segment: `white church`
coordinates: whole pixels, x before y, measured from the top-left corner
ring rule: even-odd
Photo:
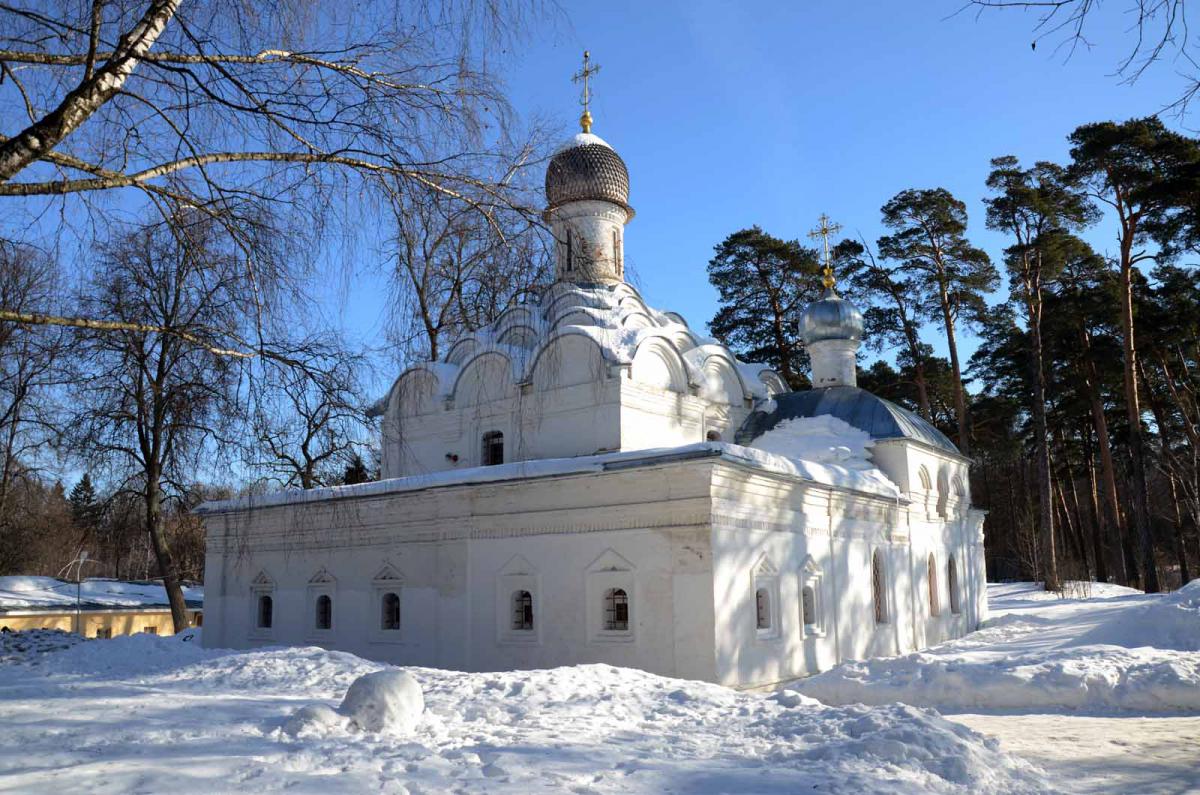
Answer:
[[[555,282],[532,302],[510,306],[492,325],[459,338],[439,361],[416,364],[402,372],[376,410],[382,414],[382,481],[207,503],[199,508],[207,527],[205,646],[242,648],[265,645],[317,645],[387,662],[470,671],[542,668],[582,663],[605,663],[741,687],[766,686],[821,671],[844,659],[903,653],[975,630],[987,612],[981,512],[970,508],[967,459],[927,421],[855,386],[862,316],[831,287],[804,311],[801,333],[811,358],[813,389],[794,393],[769,368],[744,362],[676,314],[653,309],[624,278],[625,228],[633,216],[627,167],[614,149],[591,132],[586,112],[584,129],[554,155],[545,174],[546,217],[558,241]]]

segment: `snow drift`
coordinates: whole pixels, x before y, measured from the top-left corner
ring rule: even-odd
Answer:
[[[44,656],[40,664],[0,668],[1,742],[25,752],[0,759],[0,781],[17,790],[84,789],[95,793],[169,789],[172,793],[273,790],[435,792],[451,790],[498,792],[757,792],[838,791],[862,793],[1044,792],[1049,788],[1034,767],[998,750],[997,744],[930,711],[912,707],[823,706],[795,692],[761,695],[598,664],[526,672],[464,673],[415,668],[400,671],[344,653],[305,648],[235,652],[207,649],[174,638],[90,640]],[[393,734],[358,731],[332,707],[358,681],[378,682],[376,671],[411,678],[423,693],[424,716],[399,743]],[[114,665],[123,655],[129,668]]]
[[[846,663],[797,684],[797,689],[826,703],[902,703],[935,706],[942,710],[1070,708],[1095,711],[1130,710],[1158,713],[1200,709],[1200,580],[1171,595],[1129,595],[1129,589],[1101,595],[1102,603],[1066,599],[1047,609],[1052,595],[991,585],[991,608],[998,616],[966,639],[905,656]],[[1031,602],[1040,606],[1039,615],[1026,615],[1022,606]]]

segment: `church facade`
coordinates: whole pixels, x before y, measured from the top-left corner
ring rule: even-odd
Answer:
[[[314,644],[397,664],[468,670],[501,670],[599,662],[742,687],[764,686],[824,670],[840,660],[906,652],[972,631],[987,614],[981,512],[970,508],[966,460],[946,437],[919,417],[856,387],[855,356],[862,331],[862,316],[831,287],[805,310],[802,331],[812,364],[814,389],[792,393],[771,369],[743,362],[675,314],[650,308],[624,278],[624,228],[632,218],[627,167],[612,147],[588,131],[577,135],[553,156],[546,173],[547,220],[557,239],[556,281],[534,301],[509,307],[492,325],[458,339],[439,361],[417,364],[402,373],[375,409],[382,415],[383,481],[211,503],[199,507],[208,529],[205,645],[219,647]]]

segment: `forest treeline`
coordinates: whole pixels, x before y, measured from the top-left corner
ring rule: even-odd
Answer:
[[[1156,118],[1083,125],[1070,134],[1070,162],[1023,164],[1011,155],[993,158],[982,213],[987,226],[1008,241],[1003,251],[987,252],[970,241],[967,205],[943,188],[903,190],[882,206],[884,235],[875,241],[844,239],[832,252],[840,290],[864,309],[866,349],[883,357],[860,367],[860,385],[921,415],[946,433],[970,457],[973,504],[984,510],[988,572],[990,578],[1037,578],[1055,589],[1063,580],[1093,578],[1157,590],[1187,582],[1200,568],[1200,276],[1200,141],[1169,130]],[[820,292],[818,253],[797,241],[774,238],[756,227],[735,232],[718,245],[708,270],[722,303],[710,326],[715,335],[744,357],[773,364],[795,388],[806,386],[806,358],[799,334],[799,311]],[[1099,253],[1082,237],[1093,230],[1116,245]],[[963,331],[977,335],[978,345],[964,361]],[[937,357],[933,342],[949,354]]]

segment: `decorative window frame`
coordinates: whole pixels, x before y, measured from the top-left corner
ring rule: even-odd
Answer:
[[[504,645],[539,645],[542,641],[542,627],[544,623],[541,611],[540,586],[540,573],[523,555],[515,554],[498,572],[496,580],[496,613],[497,643]],[[512,596],[519,591],[529,591],[533,605],[533,626],[531,630],[515,629],[512,625]]]
[[[373,643],[399,644],[404,642],[407,636],[406,605],[406,596],[404,587],[405,577],[399,570],[386,561],[384,565],[371,580],[371,592],[373,615],[369,640]],[[395,593],[399,599],[399,611],[400,615],[399,628],[394,630],[384,629],[382,625],[382,602],[386,593]]]
[[[639,606],[636,585],[636,568],[627,560],[609,547],[586,568],[585,608],[587,613],[585,623],[589,643],[635,643]],[[604,628],[605,594],[611,589],[621,589],[625,591],[628,601],[628,623],[626,630],[610,630]]]
[[[278,623],[278,601],[276,597],[276,584],[274,580],[264,569],[259,572],[251,582],[250,589],[252,596],[250,601],[249,638],[259,640],[269,640],[274,638],[274,630]],[[270,597],[272,601],[272,621],[270,627],[259,627],[259,620],[260,598],[264,596]]]
[[[337,597],[336,580],[323,565],[308,582],[306,604],[306,632],[308,640],[316,642],[328,642],[335,638],[339,623],[338,617],[339,607],[339,601]],[[321,629],[316,626],[316,603],[320,596],[327,596],[331,601],[331,625],[329,629]]]
[[[800,606],[799,617],[802,630],[802,637],[824,637],[826,630],[823,579],[822,570],[810,554],[806,559],[799,573],[800,587]],[[806,589],[811,589],[813,596],[813,610],[815,622],[809,623],[804,621],[804,593]]]
[[[781,626],[780,593],[778,572],[764,552],[759,558],[752,571],[751,586],[753,613],[755,620],[755,641],[765,642],[776,641],[782,637]],[[768,599],[768,627],[758,627],[758,592],[764,590]]]

